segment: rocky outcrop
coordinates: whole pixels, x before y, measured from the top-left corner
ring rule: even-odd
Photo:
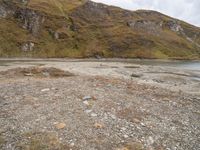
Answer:
[[[138,31],[146,32],[157,35],[159,34],[162,28],[162,23],[158,23],[154,21],[142,20],[135,20],[137,21],[132,21],[127,23],[127,25],[131,28],[135,30],[140,30]]]
[[[4,18],[8,17],[8,16],[13,14],[14,13],[12,9],[11,9],[6,5],[2,3],[0,3],[0,18]]]
[[[32,35],[37,36],[39,33],[43,23],[44,23],[45,19],[44,15],[41,13],[31,9],[18,6],[19,5],[14,5],[12,2],[10,3],[6,1],[0,3],[0,17],[3,18],[12,17],[16,19],[20,22],[22,27],[30,32]],[[15,2],[22,4],[22,5],[26,5],[29,1],[30,0],[19,0]]]
[[[183,32],[183,28],[181,26],[178,22],[179,21],[173,20],[169,20],[171,21],[167,21],[166,25],[171,31],[178,32]]]
[[[0,26],[0,30],[2,37],[0,37],[0,56],[6,56],[11,54],[15,54],[15,49],[20,52],[19,56],[29,52],[34,50],[34,56],[43,57],[92,57],[96,56],[111,57],[127,57],[150,58],[194,58],[200,58],[199,46],[200,44],[200,32],[199,28],[188,24],[155,11],[147,11],[143,10],[133,11],[124,10],[120,8],[97,3],[85,0],[64,0],[54,1],[50,0],[34,1],[29,2],[29,0],[0,0],[0,17],[7,19],[2,19],[2,23]]]
[[[147,32],[149,33],[158,35],[161,31],[163,29],[167,28],[172,31],[177,33],[184,34],[184,30],[178,22],[179,21],[174,20],[170,20],[164,23],[163,21],[158,22],[154,20],[150,21],[152,20],[136,20],[134,21],[130,21],[126,24],[130,27],[135,30],[144,31],[142,32]]]
[[[22,27],[27,30],[35,36],[37,36],[38,35],[43,23],[44,23],[45,19],[43,15],[33,10],[27,9],[18,9],[15,13],[15,18],[19,19],[22,24]]]
[[[21,48],[23,50],[21,51],[27,52],[28,51],[32,51],[35,45],[33,42],[26,42],[28,43],[24,43]]]
[[[7,10],[4,8],[6,7],[0,6],[0,16],[1,18],[5,18],[7,15]]]

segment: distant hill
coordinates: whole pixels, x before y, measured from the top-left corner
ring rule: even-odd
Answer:
[[[0,0],[0,57],[76,57],[80,58],[85,57],[110,57],[133,58],[160,58],[191,59],[200,59],[200,28],[162,14],[158,12],[145,10],[131,11],[125,10],[120,8],[97,3],[86,0]]]

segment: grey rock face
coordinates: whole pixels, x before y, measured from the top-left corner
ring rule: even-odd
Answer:
[[[37,36],[39,33],[43,23],[44,23],[45,19],[45,18],[42,13],[40,13],[36,11],[26,8],[22,8],[14,7],[8,3],[5,2],[0,4],[0,18],[4,18],[8,17],[9,14],[11,18],[12,17],[13,17],[17,19],[22,23],[22,27],[27,30],[32,34],[35,36]],[[18,0],[15,2],[22,3],[25,5],[30,1],[28,0]]]
[[[7,16],[7,12],[5,8],[6,7],[0,6],[0,16],[1,18],[5,18]]]
[[[138,30],[144,31],[152,34],[159,34],[159,33],[161,30],[162,24],[157,23],[152,21],[144,20],[139,20],[135,21],[131,21],[126,24],[131,28]]]
[[[28,4],[30,0],[14,0],[15,3],[24,4],[24,5]]]
[[[22,27],[30,32],[35,36],[37,36],[38,35],[42,25],[44,23],[45,19],[42,15],[32,10],[28,9],[19,9],[21,10],[17,10],[16,14],[15,12],[15,17],[19,19],[20,19],[20,22],[21,20],[23,24]]]
[[[183,30],[183,29],[180,24],[176,21],[169,21],[168,20],[167,25],[170,29],[171,30],[175,32],[182,32]]]
[[[21,0],[22,3],[27,4],[29,1],[30,0]]]
[[[31,42],[26,42],[28,43],[24,43],[22,46],[22,50],[26,52],[27,51],[32,51],[35,45],[35,44]]]

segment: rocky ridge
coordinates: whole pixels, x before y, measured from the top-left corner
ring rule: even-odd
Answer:
[[[37,0],[8,0],[10,1],[0,0],[0,17],[2,24],[0,27],[0,31],[2,32],[0,42],[1,42],[0,53],[1,56],[17,56],[40,57],[93,57],[97,56],[102,57],[129,57],[152,58],[183,58],[198,59],[200,56],[200,29],[181,21],[162,14],[158,12],[145,10],[131,11],[125,10],[115,7],[97,3],[90,1],[78,1],[76,0],[70,3],[68,0],[64,1],[59,0],[55,4],[48,0],[41,2]],[[12,28],[8,29],[9,24]],[[7,44],[11,42],[11,45]],[[9,31],[11,35],[8,34]]]

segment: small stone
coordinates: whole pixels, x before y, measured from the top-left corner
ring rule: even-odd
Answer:
[[[126,141],[122,140],[121,139],[121,143],[124,143]]]
[[[92,118],[93,117],[97,117],[97,114],[93,113],[91,113]]]
[[[119,148],[115,150],[130,150],[126,147],[122,147],[124,148]]]
[[[129,136],[128,135],[124,135],[124,138],[128,138]]]
[[[70,146],[73,147],[74,147],[75,143],[70,143]]]
[[[133,122],[138,124],[139,122],[140,124],[140,120],[135,118],[134,117]]]
[[[92,99],[92,97],[90,96],[85,96],[84,98],[83,96],[83,101],[86,101]]]
[[[99,123],[95,123],[94,126],[95,128],[99,128],[99,129],[103,128],[103,125]]]
[[[152,145],[154,143],[154,139],[150,136],[149,138],[148,136],[147,143],[148,145]]]
[[[24,76],[33,76],[33,74],[31,73],[25,73]]]
[[[48,88],[44,88],[46,89],[42,89],[41,92],[46,92],[51,90]]]
[[[84,104],[88,106],[89,106],[89,102],[87,101],[83,101]]]
[[[115,120],[116,118],[116,116],[112,114],[111,115],[110,114],[111,118]]]
[[[47,77],[49,77],[51,75],[47,72],[43,72],[42,74]]]
[[[124,127],[122,127],[121,130],[124,131],[127,129]]]
[[[56,126],[57,129],[62,129],[66,127],[66,124],[64,123],[60,123],[56,124]]]
[[[132,73],[131,76],[132,77],[139,78],[143,76],[142,74],[136,74]]]
[[[92,112],[92,110],[86,110],[84,111],[88,114]]]

